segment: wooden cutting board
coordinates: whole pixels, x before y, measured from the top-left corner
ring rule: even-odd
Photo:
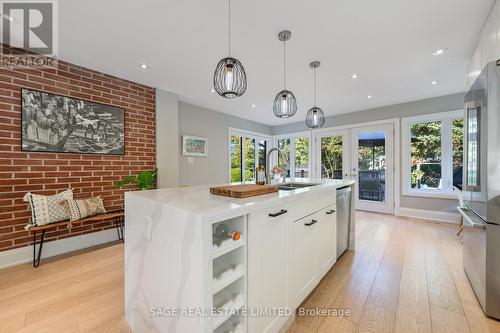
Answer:
[[[278,188],[276,186],[268,185],[242,184],[244,185],[234,185],[215,187],[210,188],[210,193],[218,195],[226,196],[236,198],[245,198],[277,192]]]

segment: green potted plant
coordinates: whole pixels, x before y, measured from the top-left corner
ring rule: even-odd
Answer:
[[[131,183],[135,183],[137,189],[142,190],[149,190],[154,188],[155,186],[157,174],[158,172],[156,168],[152,170],[147,170],[139,172],[138,174],[133,176],[129,176],[122,180],[116,183],[116,187],[122,187]]]

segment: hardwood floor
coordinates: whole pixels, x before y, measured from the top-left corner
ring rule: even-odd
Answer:
[[[462,267],[462,245],[455,235],[456,226],[452,225],[364,212],[357,212],[357,251],[345,253],[302,306],[306,308],[349,309],[351,314],[342,318],[338,316],[316,317],[298,317],[287,333],[382,332],[410,333],[415,332],[457,333],[464,332],[476,333],[500,332],[500,322],[485,317],[468,282]]]
[[[469,332],[473,333],[500,332],[500,322],[485,318],[462,269],[462,254],[461,245],[455,234],[456,226],[395,217],[387,215],[359,212],[357,216],[357,250],[345,254],[323,280],[302,306],[308,309],[326,309],[349,310],[350,316],[299,316],[287,333],[382,332]],[[38,270],[27,264],[0,271],[0,332],[131,332],[123,316],[123,246],[122,243],[42,261]]]

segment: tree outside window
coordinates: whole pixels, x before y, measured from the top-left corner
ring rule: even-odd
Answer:
[[[441,121],[436,121],[432,122],[424,122],[411,125],[411,188],[432,188],[436,189],[441,187],[441,135]]]
[[[309,138],[305,137],[300,138],[295,138],[295,178],[309,178]]]
[[[266,160],[265,162],[267,147],[267,141],[268,139],[256,136],[241,134],[232,131],[230,138],[230,181],[232,182],[255,181],[255,177],[256,167],[259,165],[265,168]]]
[[[462,185],[463,153],[463,111],[451,111],[441,113],[407,118],[403,119],[404,132],[403,141],[403,153],[408,162],[403,164],[405,175],[404,180],[404,190],[408,195],[422,193],[450,196],[454,185],[460,189]]]
[[[342,179],[342,156],[343,158],[342,136],[334,136],[330,137],[321,137],[321,168],[322,178],[327,179]]]
[[[242,160],[242,144],[241,146],[242,136],[231,136],[231,145],[230,149],[231,153],[231,182],[241,182]]]

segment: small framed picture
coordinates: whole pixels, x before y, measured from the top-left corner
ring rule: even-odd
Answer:
[[[207,138],[186,135],[182,135],[182,147],[183,155],[188,156],[208,156],[207,143]]]

